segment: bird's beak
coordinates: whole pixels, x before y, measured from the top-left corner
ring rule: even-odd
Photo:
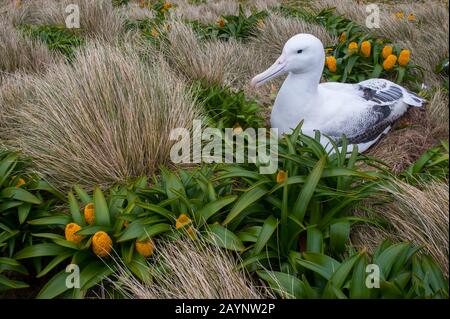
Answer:
[[[271,79],[275,77],[284,73],[285,72],[286,64],[286,60],[284,55],[282,54],[276,61],[276,62],[265,71],[257,75],[251,80],[251,84],[254,86],[259,86]]]

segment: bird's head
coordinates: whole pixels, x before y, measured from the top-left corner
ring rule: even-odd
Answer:
[[[250,83],[255,86],[259,86],[271,79],[280,75],[287,73],[301,74],[304,73],[317,73],[318,71],[322,72],[325,58],[323,43],[316,37],[310,34],[297,34],[288,40],[284,46],[281,56],[276,60],[274,64],[265,71],[255,76]]]

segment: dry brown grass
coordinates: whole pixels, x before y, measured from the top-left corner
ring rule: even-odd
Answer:
[[[167,35],[167,42],[164,43],[163,51],[166,58],[175,70],[186,77],[190,81],[200,80],[210,84],[216,84],[231,85],[236,80],[239,66],[239,43],[232,41],[226,42],[215,40],[202,42],[197,37],[191,27],[177,21],[170,23],[170,30]]]
[[[423,246],[425,251],[432,256],[438,261],[447,277],[449,269],[449,209],[449,190],[448,181],[420,182],[416,187],[396,179],[391,188],[386,188],[385,191],[390,197],[391,201],[385,205],[372,207],[372,211],[368,216],[371,218],[381,218],[388,221],[391,227],[383,229],[368,224],[358,227],[353,234],[353,241],[357,246],[366,247],[372,250],[384,239],[389,239],[396,242],[401,241],[410,241]]]
[[[437,89],[431,98],[427,106],[427,115],[429,118],[432,125],[432,132],[435,137],[448,140],[449,134],[449,97],[448,93],[441,89]]]
[[[281,53],[284,45],[289,38],[299,33],[309,33],[314,35],[321,40],[325,47],[337,43],[337,39],[328,33],[325,28],[317,24],[306,22],[299,19],[289,18],[284,17],[278,14],[271,14],[265,21],[265,22],[260,28],[258,35],[254,38],[254,42],[258,50],[267,55],[272,62],[272,64]]]
[[[249,299],[274,298],[267,290],[256,286],[247,273],[237,270],[239,262],[234,256],[215,245],[210,244],[200,237],[195,241],[188,239],[180,239],[173,241],[161,241],[157,242],[155,253],[156,259],[151,267],[149,267],[149,271],[153,277],[153,282],[144,284],[131,275],[123,268],[118,271],[117,279],[114,283],[117,288],[125,297],[135,299]]]
[[[107,0],[65,0],[61,1],[49,0],[36,0],[31,1],[23,1],[21,6],[17,7],[13,3],[9,2],[0,6],[0,15],[12,25],[17,26],[22,24],[43,25],[55,24],[64,25],[67,14],[64,9],[70,4],[74,4],[79,5],[80,11],[80,25],[82,33],[91,39],[95,39],[112,43],[116,41],[123,35],[124,31],[125,16],[122,11],[114,8],[111,1]]]
[[[33,159],[39,172],[57,186],[65,189],[76,183],[88,186],[95,184],[106,186],[116,182],[123,182],[130,178],[151,173],[161,164],[168,160],[170,147],[169,132],[174,127],[191,127],[192,121],[198,114],[187,86],[169,70],[168,66],[161,60],[153,65],[140,61],[139,56],[131,49],[126,53],[107,45],[93,44],[78,53],[73,66],[62,64],[53,65],[43,77],[20,77],[4,86],[0,94],[0,112],[3,118],[0,124],[0,137],[7,146],[18,148]]]
[[[399,173],[416,161],[425,151],[434,146],[438,142],[431,129],[431,125],[427,117],[425,109],[421,108],[410,108],[405,115],[394,124],[390,132],[375,145],[369,149],[368,154],[381,160],[390,167],[394,173]]]
[[[190,20],[197,20],[206,23],[213,23],[217,21],[221,15],[237,15],[239,8],[239,1],[233,0],[221,0],[207,1],[202,3],[196,4],[188,0],[175,0],[171,1],[176,5],[176,10],[173,11],[174,17]],[[244,11],[247,15],[251,13],[251,11],[257,11],[266,10],[278,4],[279,1],[273,0],[257,0],[253,1],[247,1],[243,7]]]
[[[45,45],[38,41],[34,41],[25,37],[18,31],[11,26],[7,22],[3,21],[0,24],[0,84],[2,83],[2,79],[17,71],[34,73],[43,71],[46,67],[60,59],[59,55],[50,52]]]

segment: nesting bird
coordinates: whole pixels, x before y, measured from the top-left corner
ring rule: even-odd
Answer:
[[[278,129],[279,134],[289,133],[303,120],[302,132],[307,135],[314,136],[317,130],[322,133],[321,142],[328,150],[332,148],[326,135],[339,144],[343,134],[350,144],[358,145],[359,151],[363,152],[379,140],[381,136],[389,131],[393,122],[403,115],[410,106],[421,107],[425,100],[401,86],[384,79],[369,79],[356,84],[351,84],[334,82],[320,83],[325,60],[324,48],[322,42],[312,34],[297,34],[287,41],[280,56],[271,67],[256,76],[252,80],[252,85],[259,86],[273,78],[288,73],[287,77],[279,91],[271,115],[271,126]]]

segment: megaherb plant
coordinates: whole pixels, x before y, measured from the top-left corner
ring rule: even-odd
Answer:
[[[219,128],[229,128],[239,126],[243,128],[251,127],[253,128],[264,127],[264,121],[261,115],[263,111],[257,101],[245,97],[244,91],[232,92],[231,89],[222,87],[217,85],[212,85],[204,87],[199,83],[194,84],[194,90],[196,93],[199,101],[203,106],[209,121],[208,124]]]
[[[79,35],[75,29],[69,29],[62,25],[27,25],[20,25],[19,28],[24,34],[28,36],[39,40],[43,42],[47,45],[49,49],[57,51],[63,54],[70,60],[73,58],[76,49],[84,44],[84,38]]]
[[[408,243],[393,244],[387,241],[379,245],[372,256],[364,250],[357,252],[351,252],[349,256],[340,261],[325,254],[307,251],[303,252],[291,252],[289,258],[290,262],[294,269],[291,273],[268,270],[261,270],[257,272],[280,296],[287,298],[337,298],[341,299],[354,298],[358,299],[381,298],[448,298],[448,283],[436,263],[429,257],[418,253],[420,247],[415,247]]]
[[[372,258],[365,251],[355,252],[350,243],[350,229],[356,223],[371,222],[355,216],[351,213],[364,199],[377,196],[379,186],[389,181],[389,177],[380,173],[358,170],[358,164],[378,165],[368,158],[361,156],[355,147],[350,153],[344,136],[339,149],[333,142],[334,154],[327,153],[319,141],[319,133],[315,139],[301,134],[300,126],[289,136],[284,136],[280,143],[280,170],[272,176],[259,175],[254,166],[224,167],[215,180],[232,178],[243,192],[223,218],[222,224],[235,234],[245,247],[242,253],[243,264],[249,271],[254,271],[283,297],[308,298],[410,298],[414,297],[443,298],[448,297],[448,287],[440,269],[430,258],[417,255],[418,248],[405,243],[393,245],[385,243],[380,246]],[[380,271],[380,289],[371,290],[366,287],[366,265],[374,263]]]
[[[47,262],[44,268],[36,276],[41,277],[59,270],[38,293],[38,298],[70,297],[75,298],[83,297],[93,288],[114,272],[116,265],[126,266],[129,272],[144,282],[151,282],[151,276],[146,259],[152,256],[155,244],[153,237],[164,234],[170,239],[175,239],[179,236],[188,236],[195,239],[198,231],[209,229],[209,241],[232,250],[240,251],[245,248],[235,235],[219,224],[210,224],[218,220],[216,215],[224,207],[236,200],[237,196],[229,195],[230,182],[214,187],[210,181],[213,170],[206,168],[192,172],[181,170],[178,175],[163,169],[160,181],[155,177],[153,186],[149,188],[147,178],[140,178],[128,185],[113,187],[106,196],[99,188],[95,189],[92,196],[78,186],[74,186],[74,192],[68,193],[68,202],[70,209],[70,215],[45,217],[30,221],[37,224],[60,229],[49,233],[39,233],[34,235],[45,239],[45,241],[26,247],[14,255],[15,260],[40,258],[45,257]],[[80,288],[71,288],[66,285],[67,274],[65,266],[73,264],[80,268]]]
[[[364,199],[376,194],[379,174],[372,172],[364,172],[356,167],[359,162],[370,163],[370,160],[358,154],[357,148],[349,150],[344,137],[341,148],[334,145],[335,153],[330,156],[319,142],[320,136],[312,138],[302,134],[299,125],[291,136],[286,135],[280,140],[278,156],[280,160],[279,171],[272,175],[260,175],[257,170],[257,165],[241,166],[224,166],[219,173],[218,180],[232,178],[238,181],[239,189],[243,192],[221,223],[237,233],[238,238],[246,244],[246,251],[243,255],[245,264],[251,271],[265,267],[274,268],[290,273],[294,271],[294,266],[289,260],[289,256],[292,251],[306,251],[340,256],[346,252],[346,247],[349,243],[350,228],[354,223],[364,221],[352,215],[352,210]],[[347,151],[352,152],[347,157]]]
[[[265,11],[251,13],[248,17],[245,13],[242,5],[240,5],[238,15],[229,15],[221,16],[215,24],[206,24],[196,21],[191,21],[190,23],[201,38],[217,38],[225,40],[232,38],[245,40],[254,35],[257,30],[257,26],[263,22],[268,13]]]
[[[146,283],[149,279],[146,264],[146,258],[152,256],[154,243],[149,237],[159,233],[151,230],[138,242],[127,234],[134,229],[134,225],[128,225],[125,215],[137,214],[143,210],[134,205],[133,195],[135,190],[146,185],[146,178],[141,178],[127,186],[118,186],[111,188],[107,197],[99,188],[95,189],[92,196],[83,189],[77,186],[68,195],[68,201],[70,213],[59,216],[42,217],[29,222],[34,224],[45,225],[48,229],[57,227],[58,231],[34,234],[47,240],[27,247],[16,253],[14,257],[19,260],[41,257],[45,257],[47,262],[44,268],[36,276],[41,277],[59,270],[46,284],[36,297],[41,298],[67,297],[78,298],[84,297],[89,290],[98,284],[114,271],[115,266],[114,257],[120,257],[124,265],[136,276]],[[66,283],[68,273],[65,268],[69,264],[74,264],[80,270],[80,288],[69,287]],[[159,222],[158,215],[143,221],[144,226],[150,227]]]
[[[7,277],[6,272],[17,272],[23,275],[27,275],[28,271],[15,257],[15,253],[21,249],[41,240],[36,234],[42,230],[40,223],[33,223],[32,220],[45,217],[56,218],[51,212],[54,208],[54,204],[60,200],[61,196],[58,192],[53,189],[44,181],[39,179],[34,175],[29,173],[25,173],[27,162],[19,158],[19,154],[3,150],[0,150],[0,291],[12,288],[23,288],[28,286],[23,282],[13,280]],[[42,261],[38,258],[33,261],[34,268],[38,271],[42,266]],[[46,229],[48,233],[52,229]]]

